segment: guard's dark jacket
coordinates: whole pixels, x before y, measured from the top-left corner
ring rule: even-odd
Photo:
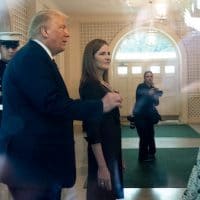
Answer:
[[[3,74],[5,70],[6,66],[7,63],[1,60],[0,61],[0,95],[1,93],[0,98],[0,104],[2,104],[2,82]]]
[[[3,74],[5,70],[6,66],[7,63],[2,60],[0,60],[0,105],[2,105],[2,82]],[[1,123],[2,115],[2,111],[0,108],[0,125]]]

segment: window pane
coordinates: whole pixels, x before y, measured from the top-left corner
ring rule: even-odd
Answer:
[[[175,66],[171,65],[167,65],[169,66],[165,66],[165,73],[175,73]]]
[[[147,59],[173,59],[177,57],[176,49],[173,43],[167,36],[156,30],[154,32],[150,33],[149,33],[148,29],[146,29],[136,32],[132,32],[127,35],[120,43],[117,50],[115,57],[115,59],[120,60],[126,59],[127,60],[135,60],[142,59],[140,60]]]
[[[128,72],[128,67],[123,66],[119,66],[117,69],[118,76],[119,75],[126,75]]]
[[[200,0],[197,0],[197,8],[200,9]]]
[[[160,73],[160,66],[151,66],[150,69],[152,72],[153,73]]]
[[[142,72],[142,67],[140,66],[133,66],[132,69],[132,74],[141,74]]]

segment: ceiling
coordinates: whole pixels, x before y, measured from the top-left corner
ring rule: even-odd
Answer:
[[[67,14],[80,15],[123,15],[130,14],[137,11],[145,8],[146,7],[150,6],[149,0],[132,0],[133,4],[133,8],[131,8],[127,5],[126,0],[46,0],[46,2],[50,2],[55,6],[60,9]],[[158,2],[165,2],[169,5],[169,9],[177,11],[186,7],[191,0],[152,0],[152,5],[156,4]]]
[[[50,0],[55,5],[60,9],[68,14],[88,15],[100,15],[105,14],[105,15],[124,14],[129,13],[132,11],[131,10],[126,4],[123,0]],[[141,0],[142,3],[143,0]],[[139,0],[134,0],[137,1]],[[56,5],[55,2],[56,1]]]

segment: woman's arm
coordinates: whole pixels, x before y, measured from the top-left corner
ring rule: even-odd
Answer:
[[[97,144],[92,144],[92,149],[96,159],[96,161],[98,165],[98,183],[100,187],[105,188],[108,190],[111,190],[112,188],[110,173],[107,166],[103,153],[101,143],[95,143]]]

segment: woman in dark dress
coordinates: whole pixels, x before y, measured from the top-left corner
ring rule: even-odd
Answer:
[[[123,188],[121,143],[121,137],[120,116],[119,109],[115,108],[110,112],[104,115],[102,119],[97,120],[83,121],[84,129],[87,133],[88,149],[88,171],[87,194],[87,200],[111,200],[124,199]],[[111,61],[110,56],[109,48],[107,42],[103,40],[99,39],[95,39],[88,43],[85,49],[83,57],[82,75],[80,85],[80,95],[82,99],[100,99],[107,93],[113,91],[107,81],[108,74],[108,70]]]

